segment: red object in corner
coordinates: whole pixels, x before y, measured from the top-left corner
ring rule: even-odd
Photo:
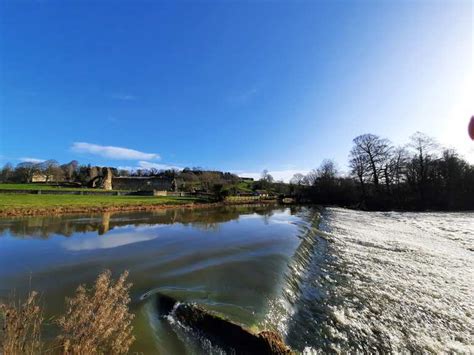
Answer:
[[[469,135],[472,140],[474,140],[474,116],[472,116],[470,120],[470,122],[468,128]]]

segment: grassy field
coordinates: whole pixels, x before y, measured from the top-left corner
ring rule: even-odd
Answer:
[[[10,183],[0,183],[0,189],[9,190],[49,190],[72,191],[105,191],[105,190],[94,188],[86,188],[66,187],[62,187],[50,184],[34,183],[24,184],[18,183],[20,184]]]
[[[141,196],[104,196],[82,195],[29,195],[7,194],[0,194],[0,213],[10,210],[28,210],[41,209],[39,210],[50,209],[52,210],[60,208],[68,209],[77,208],[93,208],[114,207],[137,206],[181,205],[197,202],[206,202],[193,197],[163,197]]]
[[[236,187],[241,191],[244,192],[252,192],[252,183],[251,183],[245,181],[241,181],[243,182],[239,182]]]

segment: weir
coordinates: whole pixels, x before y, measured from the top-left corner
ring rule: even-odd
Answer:
[[[214,345],[227,352],[237,354],[288,355],[294,353],[285,344],[280,335],[272,331],[262,331],[256,334],[226,319],[195,304],[181,303],[169,296],[157,292],[156,299],[157,311],[161,317],[171,317],[183,327],[193,332],[200,337],[205,337]]]

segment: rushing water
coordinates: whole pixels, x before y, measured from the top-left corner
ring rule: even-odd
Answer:
[[[289,292],[294,298],[293,312],[287,327],[288,343],[301,350],[304,343],[307,351],[338,352],[403,352],[432,353],[447,352],[472,353],[474,334],[474,285],[473,281],[474,263],[474,213],[430,213],[364,212],[339,209],[327,209],[323,211],[318,243],[311,248],[313,259],[304,258],[307,266],[299,278],[299,293]],[[308,254],[305,247],[303,254]]]
[[[147,353],[164,353],[171,354],[220,352],[205,341],[182,329],[171,317],[161,318],[157,314],[155,292],[162,292],[183,301],[195,302],[249,328],[278,330],[295,350],[303,352],[344,352],[348,351],[393,352],[433,352],[448,351],[464,353],[473,351],[473,319],[474,213],[373,213],[336,209],[324,209],[320,215],[317,209],[302,207],[235,206],[223,208],[195,210],[167,210],[151,213],[133,213],[0,219],[0,298],[6,298],[12,289],[21,295],[31,288],[42,292],[47,318],[63,312],[64,296],[70,296],[78,284],[92,281],[101,270],[108,267],[116,275],[127,268],[130,272],[136,341],[132,350]],[[54,334],[54,329],[48,329],[47,334]]]

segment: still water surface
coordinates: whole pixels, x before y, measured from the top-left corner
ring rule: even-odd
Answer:
[[[295,350],[311,352],[370,351],[438,351],[473,352],[473,260],[474,213],[372,213],[335,209],[319,210],[307,207],[233,206],[223,208],[192,210],[167,210],[154,212],[0,219],[0,297],[7,297],[13,288],[19,295],[31,288],[42,292],[47,317],[57,315],[63,310],[65,296],[71,296],[78,284],[92,282],[100,271],[108,267],[117,275],[127,268],[130,272],[136,341],[132,350],[147,353],[219,353],[217,349],[184,330],[170,318],[161,318],[157,315],[155,292],[165,293],[183,301],[195,302],[247,327],[279,330]]]

